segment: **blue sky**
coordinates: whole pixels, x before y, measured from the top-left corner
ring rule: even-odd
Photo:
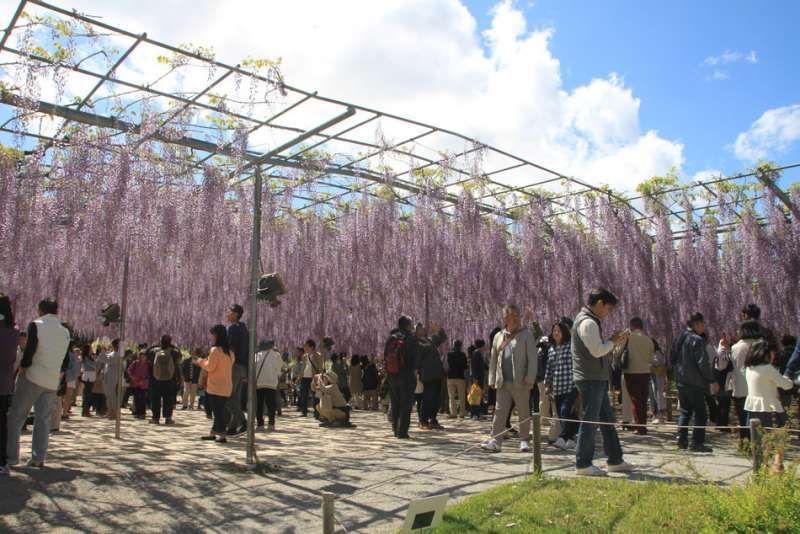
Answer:
[[[733,173],[747,165],[736,158],[731,146],[738,134],[745,131],[767,110],[800,103],[800,37],[796,28],[800,17],[800,2],[691,1],[651,2],[620,0],[593,2],[570,0],[538,0],[534,2],[516,2],[515,6],[525,14],[529,29],[552,28],[554,32],[550,45],[553,54],[561,63],[561,75],[566,91],[615,71],[641,101],[639,118],[641,131],[655,129],[661,136],[684,144],[684,172],[688,175],[711,168]],[[726,52],[756,53],[757,63],[741,60],[724,65],[702,65],[706,57],[719,56]],[[482,30],[491,23],[490,9],[496,2],[469,0],[467,4]],[[780,163],[800,162],[800,143],[795,142],[786,152],[775,151],[770,157]],[[726,75],[727,79],[713,79],[715,69]]]

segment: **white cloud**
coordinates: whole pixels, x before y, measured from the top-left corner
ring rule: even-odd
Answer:
[[[640,132],[639,113],[641,103],[621,77],[613,73],[574,88],[564,88],[561,78],[561,64],[549,48],[555,29],[530,30],[521,11],[509,0],[502,1],[491,8],[491,26],[481,34],[475,18],[459,0],[408,0],[389,2],[355,0],[345,3],[320,0],[297,2],[263,2],[255,0],[201,1],[191,3],[150,0],[107,2],[100,0],[71,0],[71,6],[134,32],[147,31],[151,37],[173,44],[190,42],[213,47],[220,59],[233,64],[247,57],[283,58],[283,72],[288,83],[329,96],[452,129],[567,174],[629,190],[639,181],[683,164],[683,145],[660,137],[656,131]],[[517,185],[531,182],[530,175],[504,175],[505,182]],[[6,0],[1,0],[2,12],[10,14],[15,6]]]
[[[711,75],[707,77],[707,79],[714,80],[725,80],[730,79],[730,75],[728,72],[721,69],[714,69]]]
[[[748,130],[739,134],[733,145],[734,154],[741,160],[750,162],[773,157],[785,151],[794,143],[800,140],[800,103],[768,110],[752,124]]]
[[[754,50],[747,52],[733,51],[728,50],[717,56],[707,56],[701,64],[701,66],[708,66],[712,67],[720,65],[726,65],[734,63],[743,62],[754,64],[758,62],[757,52]]]

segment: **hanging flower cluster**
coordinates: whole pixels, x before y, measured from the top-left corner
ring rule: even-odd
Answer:
[[[537,320],[546,326],[561,316],[573,316],[591,287],[603,284],[621,297],[623,303],[606,328],[621,327],[634,314],[646,319],[650,333],[664,341],[682,329],[683,318],[692,310],[703,311],[714,334],[734,330],[739,307],[751,300],[763,306],[766,321],[780,332],[798,330],[800,231],[775,198],[766,202],[768,226],[758,224],[754,210],[744,210],[736,230],[718,238],[719,218],[686,221],[686,237],[675,244],[667,212],[648,206],[653,236],[643,230],[631,209],[600,196],[575,196],[570,216],[557,216],[547,201],[533,202],[510,230],[482,212],[467,191],[452,211],[436,196],[419,195],[414,212],[405,214],[398,203],[363,196],[356,207],[340,213],[335,225],[320,214],[281,211],[289,200],[265,190],[263,200],[261,271],[281,271],[290,290],[276,309],[261,304],[258,336],[274,338],[283,348],[298,345],[307,337],[334,336],[340,350],[376,351],[402,312],[443,325],[453,338],[476,339],[500,323],[500,307],[508,301],[533,308]],[[13,296],[21,322],[31,319],[40,298],[53,295],[60,301],[63,318],[88,335],[114,335],[99,324],[98,312],[105,303],[119,300],[124,253],[131,255],[126,329],[130,340],[151,342],[166,332],[183,345],[205,344],[209,325],[222,321],[230,303],[248,303],[252,186],[230,187],[227,174],[209,164],[200,176],[172,163],[73,137],[71,148],[60,151],[50,164],[8,153],[0,156],[0,290]]]

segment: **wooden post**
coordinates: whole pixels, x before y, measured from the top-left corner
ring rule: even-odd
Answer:
[[[761,430],[762,424],[759,419],[750,419],[750,426],[751,448],[752,467],[754,472],[756,472],[760,469],[763,455],[761,443]]]
[[[536,476],[540,476],[542,473],[542,463],[541,428],[541,416],[540,412],[534,412],[532,418],[533,416],[533,472]]]
[[[329,492],[322,492],[322,498],[323,534],[334,534],[335,530],[334,511],[334,494]]]
[[[117,375],[117,397],[115,424],[115,439],[121,439],[121,408],[122,404],[124,375],[125,355],[124,341],[125,337],[125,325],[127,310],[127,300],[129,269],[129,252],[126,250],[124,258],[122,286],[121,307],[121,315],[119,325],[119,344],[117,357],[119,361]]]

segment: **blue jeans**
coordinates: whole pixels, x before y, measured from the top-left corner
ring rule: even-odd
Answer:
[[[595,436],[598,425],[587,421],[593,421],[607,423],[615,423],[615,417],[609,401],[608,392],[608,381],[602,380],[587,380],[574,382],[580,394],[583,402],[582,424],[580,424],[576,450],[576,468],[585,468],[592,465],[595,449]],[[600,425],[604,450],[609,465],[617,465],[623,462],[623,455],[616,428],[610,425]]]
[[[705,428],[701,428],[707,424],[707,415],[705,397],[705,390],[694,387],[678,387],[678,394],[680,406],[680,414],[678,420],[678,426],[684,428],[679,428],[678,433],[678,443],[688,445],[688,426],[693,415],[694,417],[694,427],[692,437],[692,441],[693,445],[703,445],[705,438]]]
[[[578,419],[574,411],[574,405],[577,399],[578,390],[573,388],[570,392],[565,394],[556,396],[555,401],[558,412],[558,417],[564,419]],[[561,422],[561,429],[559,437],[565,440],[574,439],[579,427],[579,423],[573,422]]]
[[[8,465],[15,465],[19,463],[20,437],[22,428],[33,406],[35,415],[32,439],[32,451],[31,460],[38,462],[44,462],[46,458],[50,428],[50,420],[57,403],[56,391],[43,388],[31,382],[24,377],[18,377],[16,384],[16,388],[8,418],[7,461]]]

